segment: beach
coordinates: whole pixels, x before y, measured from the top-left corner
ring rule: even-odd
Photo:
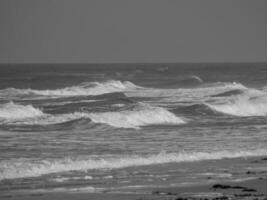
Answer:
[[[115,189],[111,187],[104,190],[97,190],[90,187],[79,187],[70,189],[64,188],[45,189],[28,191],[26,190],[22,190],[15,193],[2,193],[0,197],[2,199],[22,200],[31,199],[45,200],[54,199],[73,199],[77,200],[90,199],[99,199],[122,200],[126,199],[133,200],[150,200],[154,199],[183,200],[189,199],[194,200],[202,200],[207,199],[211,200],[242,199],[251,199],[265,200],[267,197],[267,169],[266,167],[267,157],[257,157],[255,158],[244,158],[224,160],[208,161],[197,163],[185,163],[183,167],[192,168],[198,168],[200,165],[208,170],[207,171],[206,176],[198,180],[198,183],[193,182],[182,185],[179,184],[179,179],[174,180],[172,186],[165,187],[159,184],[154,183],[154,186],[134,187],[121,187]],[[215,167],[224,169],[224,176],[221,174],[214,174],[208,173],[210,167]],[[239,166],[242,162],[242,165],[247,164],[247,168],[241,169],[236,169],[233,171],[226,167],[230,165],[235,166]],[[239,176],[240,178],[231,179],[230,176],[226,177],[226,174],[230,174],[233,176]]]

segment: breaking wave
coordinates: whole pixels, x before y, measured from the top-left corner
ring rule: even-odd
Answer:
[[[142,105],[138,105],[131,110],[125,110],[114,112],[101,112],[95,113],[83,112],[79,112],[60,114],[48,114],[44,113],[40,110],[30,105],[25,106],[12,103],[2,105],[3,109],[0,109],[0,118],[3,118],[2,123],[10,125],[43,125],[58,124],[80,119],[84,118],[89,119],[96,123],[108,124],[108,125],[119,128],[133,128],[137,129],[143,126],[157,124],[171,124],[175,125],[185,123],[185,121],[178,117],[174,114],[163,108],[157,107],[153,107],[146,104]]]
[[[26,89],[22,89],[8,88],[0,91],[1,96],[7,97],[8,96],[14,96],[19,95],[17,96],[26,95],[35,95],[60,97],[63,96],[84,96],[95,95],[99,95],[107,93],[119,92],[136,89],[141,87],[138,86],[128,81],[123,82],[119,81],[111,80],[112,81],[100,82],[86,82],[76,86],[67,87],[59,89],[51,90],[42,90]]]
[[[225,103],[219,104],[205,104],[213,110],[223,113],[231,115],[243,117],[248,116],[266,116],[267,114],[267,98],[266,96],[258,97],[252,97],[252,98],[248,95],[241,95],[232,99]]]
[[[0,180],[9,179],[29,177],[34,177],[54,173],[72,171],[83,171],[95,169],[112,169],[129,167],[136,166],[152,165],[157,164],[172,163],[189,162],[205,160],[214,160],[228,158],[248,157],[257,156],[265,156],[267,153],[267,149],[257,149],[259,150],[243,151],[229,151],[207,152],[194,152],[190,153],[185,152],[175,153],[162,153],[154,155],[140,156],[142,155],[130,156],[117,156],[106,158],[82,158],[74,160],[69,158],[67,158],[60,160],[47,160],[37,161],[25,160],[19,159],[21,160],[0,161]]]
[[[144,105],[146,106],[141,106],[136,108],[132,110],[127,110],[118,112],[114,112],[96,113],[89,114],[91,120],[96,123],[104,123],[110,125],[114,127],[125,128],[138,128],[141,126],[151,125],[156,124],[172,124],[174,125],[181,124],[185,123],[185,121],[174,114],[163,108]]]
[[[211,97],[211,96],[233,90],[244,90],[249,89],[243,85],[242,84],[233,82],[234,83],[222,83],[218,82],[220,83],[206,84],[202,85],[201,87],[189,88],[168,89],[148,88],[143,88],[139,90],[127,91],[124,93],[129,97],[154,97],[161,98],[160,101],[162,102],[169,103],[186,102],[184,101],[196,102],[205,101]]]
[[[0,121],[2,124],[13,125],[45,125],[62,123],[70,121],[81,118],[82,118],[87,114],[77,112],[68,114],[64,114],[54,115],[43,113],[40,109],[36,108],[35,108],[31,105],[21,105],[10,102],[11,103],[7,103],[0,106]]]
[[[6,119],[13,120],[27,118],[31,118],[43,116],[44,114],[40,109],[36,108],[35,109],[32,105],[28,105],[24,106],[25,105],[19,105],[12,102],[1,105],[0,106],[0,119]]]

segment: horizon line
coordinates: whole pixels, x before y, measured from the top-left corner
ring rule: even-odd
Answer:
[[[68,65],[76,64],[79,65],[102,65],[121,64],[125,64],[129,65],[134,64],[267,64],[267,61],[228,61],[224,62],[16,62],[4,63],[0,63],[0,65],[42,65],[50,65],[48,64],[59,65],[63,64]]]

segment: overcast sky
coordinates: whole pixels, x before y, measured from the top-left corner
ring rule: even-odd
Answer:
[[[43,62],[50,63],[61,62],[66,63],[129,62],[244,62],[267,61],[267,0],[150,0],[40,0],[0,0],[0,63],[29,63]]]

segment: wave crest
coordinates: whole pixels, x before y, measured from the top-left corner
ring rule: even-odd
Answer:
[[[97,123],[104,123],[110,125],[114,127],[125,128],[138,128],[141,126],[151,125],[156,124],[174,124],[172,125],[182,124],[186,122],[174,114],[163,108],[144,105],[146,106],[141,106],[136,108],[132,110],[128,110],[117,112],[94,113],[89,114],[90,119],[94,122]]]
[[[9,88],[0,91],[1,96],[7,97],[8,96],[14,96],[19,95],[17,96],[30,95],[35,95],[60,97],[65,96],[85,96],[107,94],[105,93],[121,92],[129,90],[133,90],[141,87],[138,86],[128,81],[123,82],[119,81],[111,80],[112,81],[100,82],[86,82],[76,86],[67,87],[59,89],[51,90],[45,90],[23,89]]]
[[[206,104],[208,107],[215,111],[231,115],[243,117],[248,116],[266,116],[267,114],[267,98],[266,96],[256,97],[251,98],[249,95],[241,95],[232,99],[225,103],[216,105],[214,104]]]
[[[143,88],[139,90],[127,91],[125,92],[127,97],[152,97],[161,98],[159,101],[162,103],[169,103],[186,102],[184,101],[192,102],[196,102],[205,101],[211,97],[213,95],[233,90],[244,90],[249,89],[243,85],[242,84],[233,82],[234,83],[224,83],[218,82],[220,83],[206,84],[202,85],[201,87],[189,88],[167,89],[147,88]]]
[[[0,120],[1,118],[5,120],[7,120],[5,119],[12,120],[27,118],[30,118],[39,117],[45,114],[40,110],[41,109],[35,108],[31,105],[21,105],[10,102],[11,103],[7,103],[0,106]]]

